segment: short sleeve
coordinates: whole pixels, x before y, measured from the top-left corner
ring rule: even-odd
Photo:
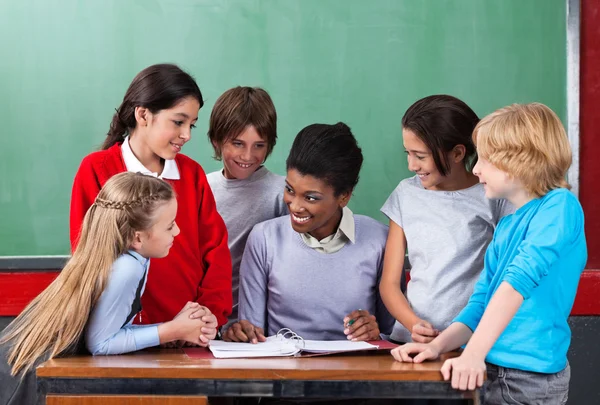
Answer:
[[[401,203],[402,203],[402,196],[403,186],[401,182],[394,190],[388,198],[382,207],[381,212],[400,227],[403,227]]]

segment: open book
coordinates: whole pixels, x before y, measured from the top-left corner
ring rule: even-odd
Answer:
[[[268,337],[265,342],[260,342],[256,344],[218,341],[214,340],[210,342],[209,348],[215,358],[240,358],[263,357],[274,357],[297,356],[303,354],[321,355],[356,351],[386,349],[390,349],[396,346],[386,341],[379,341],[371,343],[367,342],[354,342],[346,340],[328,341],[306,340],[299,336],[289,329],[282,329],[277,335]]]

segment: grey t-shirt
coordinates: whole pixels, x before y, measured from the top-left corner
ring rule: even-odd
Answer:
[[[226,224],[228,235],[228,245],[231,253],[232,267],[233,310],[228,320],[237,320],[237,316],[239,281],[239,267],[248,236],[254,225],[264,221],[288,214],[287,207],[282,199],[285,186],[285,177],[273,173],[263,166],[246,179],[241,180],[235,179],[226,179],[223,175],[221,170],[207,174],[207,179],[215,198],[217,209]]]
[[[483,266],[484,256],[487,247],[492,239],[495,226],[504,215],[514,212],[514,208],[507,200],[487,200],[482,183],[465,189],[456,191],[436,191],[424,189],[418,177],[414,176],[400,182],[381,209],[384,214],[402,228],[406,237],[409,261],[411,265],[410,278],[407,288],[407,298],[413,310],[419,318],[432,323],[435,328],[442,330],[448,327],[451,322],[466,305]],[[397,321],[392,334],[392,339],[403,342],[411,342],[410,332]]]

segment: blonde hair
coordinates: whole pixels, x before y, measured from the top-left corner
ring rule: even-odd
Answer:
[[[473,138],[477,148],[478,155],[521,182],[528,192],[537,197],[543,196],[550,190],[561,187],[570,188],[565,178],[568,169],[572,161],[572,152],[565,130],[558,116],[548,107],[540,103],[514,104],[500,109],[483,118],[474,129]]]
[[[37,296],[7,328],[6,334],[0,339],[0,344],[10,344],[8,363],[12,365],[11,375],[16,376],[20,371],[24,374],[34,366],[37,360],[45,356],[52,358],[76,350],[90,313],[104,290],[114,261],[130,248],[136,231],[149,230],[155,221],[156,209],[176,196],[170,185],[162,180],[141,174],[121,173],[111,178],[105,185],[85,215],[77,248],[59,275],[41,294]]]

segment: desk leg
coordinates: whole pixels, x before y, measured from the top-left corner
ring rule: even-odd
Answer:
[[[477,389],[473,394],[473,405],[482,405],[483,403],[483,390],[481,389]]]
[[[46,405],[208,405],[207,397],[189,396],[153,396],[121,395],[47,395],[46,400]]]

